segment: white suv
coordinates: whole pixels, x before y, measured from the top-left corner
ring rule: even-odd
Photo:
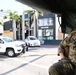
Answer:
[[[8,37],[0,36],[0,53],[5,53],[7,56],[12,57],[16,55],[21,53],[23,50],[23,45],[25,48],[25,42],[23,41],[15,41],[12,39]]]

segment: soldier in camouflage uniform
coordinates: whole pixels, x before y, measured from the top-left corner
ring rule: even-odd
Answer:
[[[58,50],[58,56],[59,54],[61,58],[58,62],[54,63],[51,67],[50,65],[49,71],[49,75],[75,75],[75,65],[74,60],[76,63],[76,59],[75,55],[76,57],[76,52],[75,52],[76,48],[75,43],[76,45],[76,40],[75,42],[76,38],[76,31],[72,31],[70,35],[63,40],[60,44]],[[72,44],[73,42],[74,46],[73,48]],[[71,49],[75,49],[75,50],[73,50]],[[73,56],[74,54],[75,56]],[[74,37],[75,37],[75,38],[74,39]],[[71,51],[70,52],[70,50],[71,50]]]

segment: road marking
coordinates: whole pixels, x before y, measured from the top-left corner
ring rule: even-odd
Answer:
[[[14,60],[23,63],[29,64],[37,67],[40,67],[40,68],[48,69],[48,67],[38,64],[32,62],[23,61],[24,60],[16,59],[15,57],[14,59],[11,60]],[[10,58],[11,59],[11,58]]]

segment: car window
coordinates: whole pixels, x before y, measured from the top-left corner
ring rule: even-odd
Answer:
[[[36,40],[38,38],[30,37],[30,40]]]
[[[4,41],[0,39],[0,44],[3,44],[4,42]]]
[[[5,37],[1,38],[6,42],[12,42],[13,40],[13,39]]]

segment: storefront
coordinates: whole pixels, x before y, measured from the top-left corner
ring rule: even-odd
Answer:
[[[45,12],[43,16],[39,15],[37,20],[35,19],[35,20],[33,20],[33,24],[32,25],[30,25],[31,27],[30,27],[31,29],[30,29],[30,33],[31,33],[30,36],[36,36],[38,39],[40,39],[40,40],[44,40],[45,44],[51,44],[52,42],[54,43],[57,42],[58,43],[59,42],[60,43],[60,40],[58,39],[58,27],[59,27],[59,24],[57,23],[59,21],[56,19],[57,17],[56,17],[56,14],[53,13],[47,14]],[[27,14],[26,15],[27,15]],[[57,25],[58,25],[58,26]],[[51,41],[51,42],[50,42]],[[53,41],[54,41],[54,42]]]
[[[52,14],[44,14],[44,16],[39,16],[38,23],[38,38],[45,40],[54,40],[55,38],[55,14],[51,13]]]

